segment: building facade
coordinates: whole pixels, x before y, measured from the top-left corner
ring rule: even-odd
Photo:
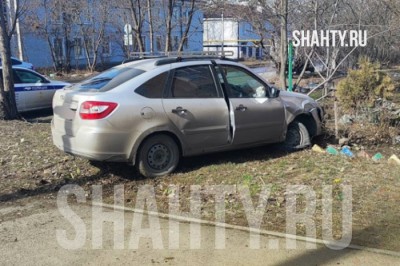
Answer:
[[[234,58],[263,58],[263,50],[260,46],[260,36],[254,32],[251,23],[237,19],[234,15],[226,14],[226,18],[219,14],[211,16],[207,13],[210,9],[205,7],[207,1],[196,1],[196,7],[192,10],[191,1],[177,0],[172,8],[172,17],[168,13],[170,1],[162,0],[150,1],[138,0],[134,1],[137,5],[129,5],[130,1],[84,0],[65,1],[61,0],[26,0],[27,5],[25,15],[20,20],[21,29],[12,41],[13,54],[17,56],[21,50],[24,60],[33,63],[36,68],[47,68],[52,67],[58,70],[67,70],[73,68],[88,68],[92,70],[97,66],[108,66],[122,62],[141,50],[136,36],[140,36],[143,47],[142,51],[156,54],[166,51],[166,26],[170,18],[171,40],[170,50],[176,51],[183,39],[183,51],[232,51]],[[149,2],[153,4],[150,9],[145,6]],[[190,16],[192,17],[189,29],[187,29]],[[247,1],[236,1],[241,5]],[[184,37],[187,31],[187,38]]]
[[[93,64],[106,66],[119,63],[130,57],[133,52],[139,52],[139,47],[135,38],[136,30],[127,33],[123,30],[126,24],[134,26],[132,12],[136,12],[137,17],[140,17],[141,36],[145,52],[165,52],[167,13],[167,0],[152,1],[152,19],[150,24],[149,12],[139,11],[131,7],[125,3],[119,5],[102,0],[82,0],[74,1],[50,0],[44,1],[32,0],[29,9],[29,14],[20,19],[21,28],[20,37],[22,41],[23,59],[32,63],[38,68],[53,67],[60,69],[93,67]],[[177,49],[186,31],[189,17],[192,11],[189,1],[176,1],[171,19],[171,50]],[[193,12],[191,23],[182,50],[202,51],[203,25],[203,12],[197,8]],[[17,54],[17,42],[12,40],[13,54]],[[151,38],[151,26],[153,34]]]

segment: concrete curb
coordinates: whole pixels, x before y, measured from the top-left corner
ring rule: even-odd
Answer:
[[[370,252],[374,253],[400,257],[400,252],[391,251],[382,249],[372,248],[356,245],[351,244],[347,246],[343,246],[337,245],[337,243],[326,241],[319,239],[300,236],[277,232],[272,231],[253,228],[248,227],[215,222],[182,216],[148,211],[133,208],[129,208],[124,206],[107,204],[96,202],[92,202],[90,205],[98,207],[103,207],[109,209],[117,210],[126,212],[130,212],[139,213],[151,216],[155,216],[164,219],[168,219],[181,222],[188,223],[197,223],[203,225],[226,228],[227,229],[238,230],[251,233],[254,233],[266,236],[272,236],[280,238],[292,239],[298,241],[314,243],[324,246],[328,244],[338,247],[338,249],[351,249]]]

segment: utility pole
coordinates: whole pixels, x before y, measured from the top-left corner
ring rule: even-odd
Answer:
[[[288,89],[289,91],[293,91],[293,44],[292,40],[289,41],[288,54]]]
[[[221,46],[222,50],[222,57],[224,53],[224,37],[225,39],[224,33],[225,29],[224,31],[224,12],[223,10],[221,15],[222,27],[222,48]]]
[[[16,50],[17,56],[20,60],[24,60],[23,55],[23,49],[21,32],[18,13],[19,11],[19,0],[6,0],[7,12],[7,21],[11,26],[13,23],[13,19],[15,19],[15,35],[13,36],[16,43]]]
[[[221,41],[222,45],[222,56],[224,56],[224,48],[225,42],[224,44],[225,34],[224,15],[225,1],[225,0],[223,0],[222,5],[222,12],[221,16],[222,28],[222,43]]]

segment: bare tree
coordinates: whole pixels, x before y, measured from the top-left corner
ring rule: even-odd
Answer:
[[[165,52],[171,51],[172,49],[171,33],[173,28],[172,24],[173,12],[175,1],[173,0],[167,0],[167,5],[163,7],[166,9],[165,23],[166,21],[166,30],[165,34],[166,38],[165,43]]]
[[[293,3],[297,8],[290,13],[292,26],[299,30],[303,29],[316,30],[339,30],[343,32],[351,30],[367,30],[368,34],[368,45],[365,47],[328,46],[322,47],[300,47],[297,51],[297,56],[305,58],[315,67],[317,74],[321,79],[321,83],[315,89],[323,87],[327,90],[340,69],[346,72],[346,68],[353,67],[361,56],[367,56],[375,60],[395,60],[396,56],[396,43],[399,44],[399,24],[397,20],[398,16],[395,13],[395,5],[386,6],[382,5],[381,1],[371,0],[298,0]],[[388,0],[386,3],[390,4],[397,3]]]
[[[192,24],[194,14],[196,11],[196,9],[195,0],[191,0],[190,3],[190,7],[188,10],[188,17],[184,19],[187,21],[182,21],[180,22],[181,24],[185,29],[182,36],[178,47],[178,51],[182,51],[185,44],[188,40],[189,34]]]
[[[17,119],[20,117],[17,109],[15,97],[14,85],[12,69],[11,56],[11,52],[10,41],[14,33],[17,19],[21,16],[21,7],[19,1],[16,1],[15,12],[10,12],[10,20],[8,20],[4,11],[8,9],[4,6],[4,1],[0,1],[0,53],[2,60],[2,76],[0,79],[0,119],[5,120]]]
[[[75,28],[77,21],[79,11],[80,13],[81,0],[75,1],[51,0],[31,0],[29,3],[30,7],[30,11],[24,22],[25,26],[31,27],[38,36],[44,37],[48,44],[53,62],[54,69],[57,71],[65,70],[70,72],[71,66],[71,55],[75,46],[74,39],[76,36]],[[38,9],[44,12],[37,12]]]
[[[154,51],[154,23],[153,12],[152,10],[154,6],[153,3],[153,1],[149,0],[147,0],[147,13],[149,32],[150,51],[152,54]]]
[[[127,22],[125,19],[124,23],[129,23],[132,25],[135,42],[135,50],[139,52],[146,52],[145,40],[148,38],[149,48],[149,52],[162,51],[168,52],[174,50],[182,51],[192,33],[197,29],[193,27],[194,16],[198,11],[199,1],[192,0],[188,1],[166,0],[157,1],[145,0],[132,0],[126,1],[122,0],[118,0],[113,3],[116,10],[129,10],[130,18]],[[113,24],[120,29],[121,19],[114,19]]]
[[[95,7],[90,5],[92,5],[91,1],[85,0],[82,6],[87,8],[82,8],[79,10],[85,10],[78,13],[77,19],[79,20],[77,24],[79,28],[80,33],[83,39],[83,45],[87,68],[91,72],[93,72],[98,62],[99,57],[102,52],[101,48],[104,43],[106,32],[106,25],[110,16],[109,9],[105,0],[98,0]]]
[[[30,1],[30,6],[31,10],[28,15],[24,22],[24,26],[29,27],[29,25],[34,32],[38,35],[36,36],[44,37],[50,49],[53,65],[54,70],[57,70],[57,60],[55,51],[54,46],[52,40],[52,35],[53,31],[51,22],[53,17],[50,12],[52,8],[48,0],[38,1],[40,0]],[[40,8],[44,11],[40,16],[38,12],[33,11],[35,6]]]
[[[143,26],[145,18],[145,10],[143,7],[144,5],[143,0],[130,0],[129,2],[129,6],[131,14],[133,25],[132,25],[137,45],[139,52],[145,52],[145,49],[143,39]]]

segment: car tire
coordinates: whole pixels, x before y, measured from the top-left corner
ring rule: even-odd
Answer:
[[[143,142],[139,150],[138,159],[138,168],[140,173],[144,176],[150,178],[167,175],[174,171],[177,166],[179,162],[180,157],[180,153],[179,148],[176,142],[170,137],[166,135],[156,135],[150,137]]]
[[[311,145],[311,141],[309,133],[306,127],[303,123],[300,122],[295,120],[290,124],[289,124],[286,135],[286,139],[284,143],[284,148],[287,150],[296,150],[301,149],[307,147]]]

